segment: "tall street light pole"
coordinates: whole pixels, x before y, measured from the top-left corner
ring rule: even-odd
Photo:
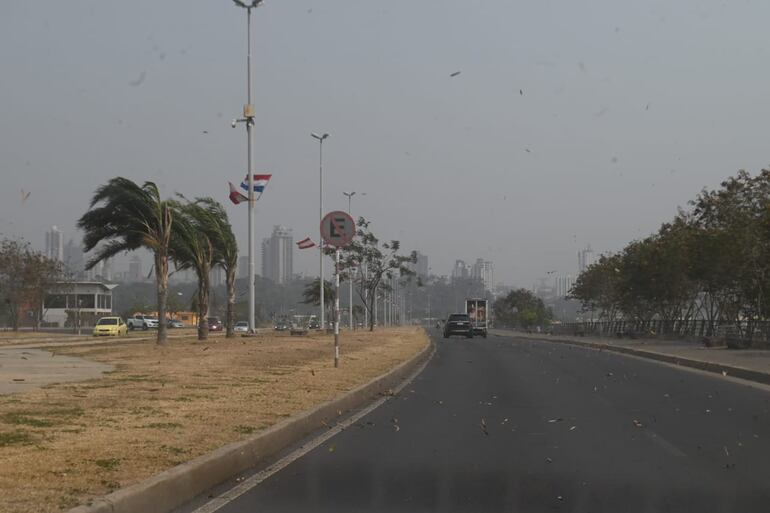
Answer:
[[[353,288],[352,269],[349,269],[348,273],[349,283],[349,329],[354,330],[353,311]],[[342,192],[348,199],[348,213],[352,218],[351,207],[351,203],[352,197],[357,193],[354,191],[350,192]]]
[[[324,215],[323,210],[323,176],[322,172],[323,154],[323,141],[330,136],[327,132],[322,135],[311,133],[312,137],[319,141],[319,224],[322,220]],[[326,330],[325,319],[324,281],[323,258],[323,238],[319,239],[319,271],[320,277],[319,281],[320,293],[320,324],[322,330]]]
[[[256,330],[255,321],[255,259],[254,238],[253,233],[255,200],[252,161],[252,144],[253,137],[252,130],[254,123],[254,108],[251,102],[251,15],[251,11],[261,4],[264,0],[233,0],[236,5],[246,9],[247,15],[247,101],[243,109],[243,118],[234,120],[232,126],[235,127],[236,122],[245,122],[247,133],[248,203],[248,231],[249,261],[248,268],[249,276],[248,280],[249,286],[249,311],[248,316],[249,330],[252,334]]]

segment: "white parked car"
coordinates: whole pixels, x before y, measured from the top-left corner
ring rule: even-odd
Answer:
[[[156,330],[158,327],[158,320],[156,317],[146,316],[141,314],[137,314],[127,319],[126,322],[129,330],[139,329],[146,330],[151,328]]]
[[[236,322],[233,328],[234,333],[248,333],[249,328],[248,326],[248,322],[244,321],[239,321],[237,322]]]

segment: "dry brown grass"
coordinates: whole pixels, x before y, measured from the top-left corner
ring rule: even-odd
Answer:
[[[0,503],[5,513],[58,512],[143,479],[175,465],[252,434],[283,419],[336,396],[374,378],[426,347],[429,338],[419,329],[403,328],[342,335],[342,357],[340,369],[333,368],[332,336],[317,334],[302,338],[269,334],[255,338],[215,339],[200,344],[191,338],[173,340],[167,347],[117,341],[106,345],[57,348],[55,352],[113,364],[116,370],[100,379],[72,384],[53,385],[24,393],[0,397]]]

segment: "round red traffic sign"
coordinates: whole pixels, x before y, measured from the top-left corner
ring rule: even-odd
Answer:
[[[334,211],[327,214],[321,221],[320,230],[321,237],[326,244],[339,248],[347,246],[353,239],[355,235],[355,223],[352,217],[344,211]]]

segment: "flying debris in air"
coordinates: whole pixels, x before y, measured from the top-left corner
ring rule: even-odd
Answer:
[[[22,187],[21,192],[21,203],[24,204],[29,197],[31,193],[31,191],[25,191]]]
[[[140,86],[144,80],[146,76],[146,72],[142,71],[138,78],[136,80],[128,82],[130,86],[136,87]]]
[[[461,74],[461,71],[458,71],[454,72],[450,74],[450,78],[456,77],[457,76]]]
[[[523,90],[521,89],[519,90],[520,96],[523,96]]]

